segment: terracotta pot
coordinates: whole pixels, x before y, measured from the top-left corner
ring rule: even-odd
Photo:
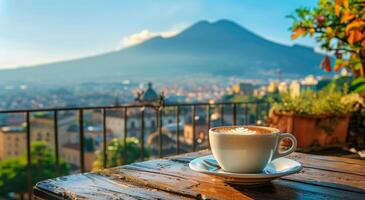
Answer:
[[[343,144],[346,142],[347,132],[349,121],[349,115],[341,117],[336,116],[310,116],[287,114],[283,114],[273,113],[270,117],[269,122],[270,126],[277,128],[281,131],[291,133],[295,136],[298,142],[298,148],[317,147],[324,147],[333,145],[338,144]]]

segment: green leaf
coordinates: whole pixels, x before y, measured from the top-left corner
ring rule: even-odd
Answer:
[[[361,77],[357,77],[359,78],[355,78],[351,83],[351,85],[355,85],[361,83],[365,83],[365,78]]]
[[[355,70],[359,70],[362,66],[363,65],[359,62],[355,64],[354,67]]]
[[[363,85],[360,85],[357,87],[352,91],[350,91],[356,93],[365,92],[365,84],[361,84]]]
[[[352,81],[349,90],[350,88],[350,92],[354,92],[356,93],[365,91],[365,79],[363,77],[359,77],[357,78]]]

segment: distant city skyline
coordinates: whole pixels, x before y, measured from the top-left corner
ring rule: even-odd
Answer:
[[[288,29],[292,22],[284,16],[293,12],[295,8],[303,6],[311,7],[315,5],[318,0],[284,0],[277,3],[268,0],[256,1],[246,1],[234,0],[230,1],[214,0],[209,1],[205,0],[149,1],[124,1],[108,0],[104,1],[88,0],[59,1],[35,0],[24,1],[16,0],[0,0],[0,49],[0,69],[19,67],[83,57],[117,50],[137,43],[152,37],[160,35],[164,37],[170,37],[194,23],[201,20],[215,21],[221,19],[230,19],[261,36],[273,41],[289,45],[295,44],[290,39],[290,33]],[[294,42],[300,44],[315,47],[314,40],[306,38]]]

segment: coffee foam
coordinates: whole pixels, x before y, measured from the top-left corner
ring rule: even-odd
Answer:
[[[249,135],[256,134],[258,133],[254,130],[251,130],[247,128],[241,127],[236,127],[238,128],[234,128],[224,131],[227,133],[236,134]]]

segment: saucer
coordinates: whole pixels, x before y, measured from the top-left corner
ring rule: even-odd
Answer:
[[[262,173],[235,173],[227,172],[222,169],[214,166],[216,165],[219,166],[212,154],[207,156],[199,157],[193,160],[189,163],[189,167],[193,170],[199,172],[224,178],[224,181],[230,183],[241,184],[248,185],[261,184],[265,183],[280,177],[296,173],[302,169],[302,165],[298,162],[294,160],[282,157],[274,160],[266,166]]]

